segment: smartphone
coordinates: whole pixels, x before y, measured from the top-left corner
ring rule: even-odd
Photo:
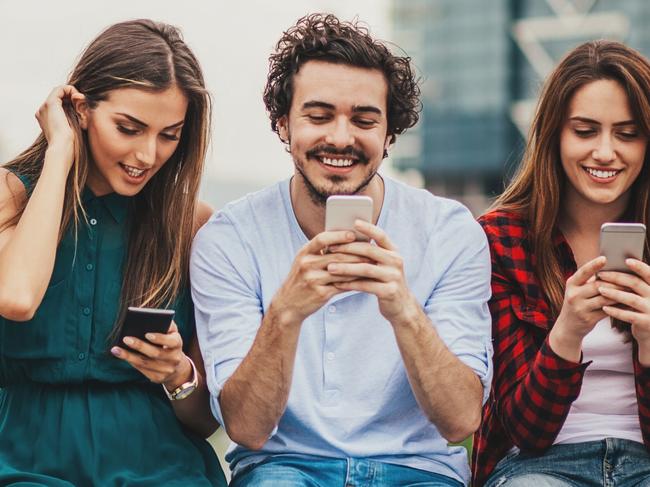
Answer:
[[[373,212],[373,199],[367,196],[343,195],[334,195],[328,197],[326,204],[325,231],[338,230],[354,230],[357,240],[368,241],[368,237],[354,229],[354,223],[356,219],[372,222]]]
[[[150,332],[155,333],[167,333],[175,313],[174,310],[151,308],[128,307],[125,318],[123,322],[120,334],[115,343],[115,345],[124,347],[123,338],[127,336],[136,337],[146,342],[145,334]]]
[[[632,272],[625,263],[625,259],[632,258],[639,260],[643,260],[643,255],[645,246],[646,230],[646,225],[639,223],[605,223],[601,226],[600,237],[600,255],[604,255],[607,259],[607,263],[602,270],[607,271]]]

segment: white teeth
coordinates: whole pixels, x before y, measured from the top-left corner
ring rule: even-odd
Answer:
[[[598,170],[590,168],[585,168],[586,171],[590,174],[598,178],[600,178],[604,179],[613,177],[620,171],[614,170],[609,171],[603,170]]]
[[[129,176],[134,177],[138,177],[142,175],[145,171],[144,169],[138,169],[128,166],[122,164],[123,169],[126,171]]]
[[[353,161],[349,159],[339,159],[323,158],[322,160],[324,164],[337,167],[347,167],[352,165]]]

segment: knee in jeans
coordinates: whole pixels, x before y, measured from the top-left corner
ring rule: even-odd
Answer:
[[[524,474],[512,476],[499,476],[495,481],[490,483],[490,487],[562,487],[570,487],[574,485],[569,482],[550,475],[538,474]]]

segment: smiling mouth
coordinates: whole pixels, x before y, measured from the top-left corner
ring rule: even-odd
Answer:
[[[134,178],[138,178],[142,177],[147,170],[148,169],[141,169],[134,167],[126,165],[127,164],[120,163],[121,168],[131,177]]]
[[[587,167],[582,167],[588,174],[597,179],[602,179],[604,180],[611,179],[618,175],[622,170],[620,169],[616,170],[612,170],[608,169],[609,170],[598,169]]]

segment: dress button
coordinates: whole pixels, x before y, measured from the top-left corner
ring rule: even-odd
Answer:
[[[94,267],[92,263],[91,265],[90,263],[86,265],[86,270],[88,271],[92,271]]]
[[[91,218],[89,221],[90,224],[94,226],[95,225],[97,224],[97,220],[95,218]]]
[[[336,311],[336,306],[334,305],[330,305],[328,308],[329,313],[335,313]]]
[[[85,359],[85,354],[83,353],[79,353],[78,355],[78,359],[81,361]]]
[[[328,354],[327,352],[327,360],[329,361],[333,361],[335,358],[335,354],[333,352],[329,352]]]
[[[88,316],[89,315],[91,311],[89,307],[84,307],[82,311],[84,315]]]

